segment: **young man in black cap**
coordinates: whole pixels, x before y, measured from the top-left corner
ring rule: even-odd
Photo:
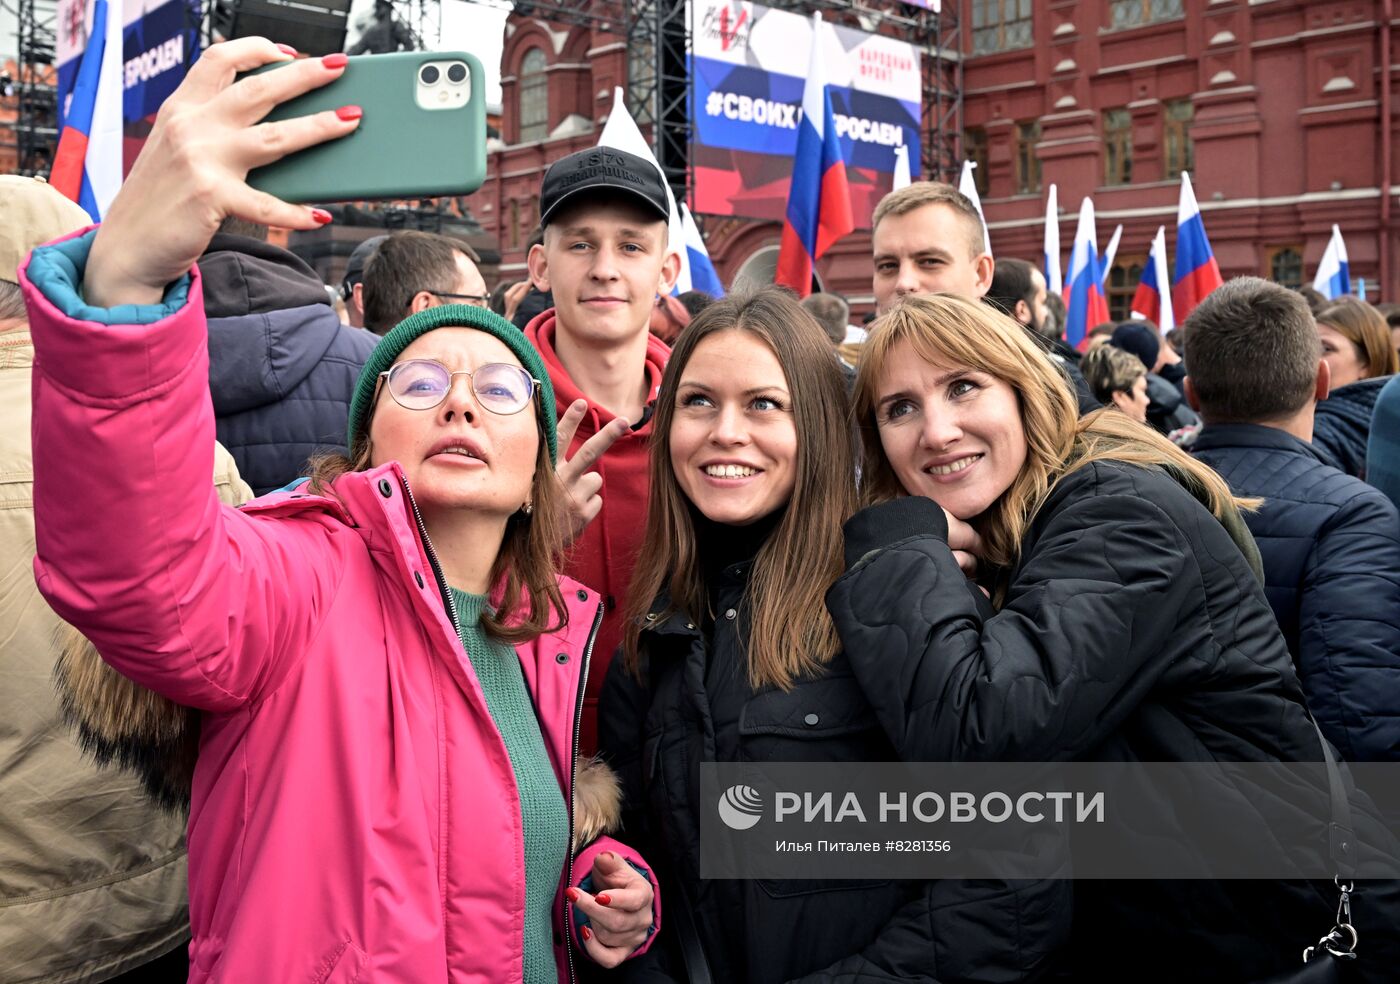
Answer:
[[[620,609],[640,546],[649,488],[647,474],[651,408],[670,351],[647,330],[656,295],[670,292],[680,272],[680,255],[668,241],[669,200],[659,171],[651,162],[618,149],[599,147],[572,154],[551,165],[543,180],[539,204],[543,242],[531,248],[527,262],[535,288],[552,292],[555,306],[531,320],[525,331],[544,359],[557,395],[561,454],[559,471],[574,500],[576,521],[589,523],[571,549],[565,573],[601,592],[606,606],[589,671],[581,741],[589,753],[596,747],[596,705],[608,664],[621,636]]]

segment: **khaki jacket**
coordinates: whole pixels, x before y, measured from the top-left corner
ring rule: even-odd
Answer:
[[[138,780],[127,771],[94,765],[62,718],[53,682],[54,659],[66,628],[39,595],[32,568],[35,551],[30,433],[33,345],[27,331],[0,333],[0,923],[0,980],[9,984],[49,984],[106,980],[165,954],[189,939],[183,816],[160,810],[142,791]],[[223,500],[234,504],[252,497],[225,450],[217,449],[215,480]]]

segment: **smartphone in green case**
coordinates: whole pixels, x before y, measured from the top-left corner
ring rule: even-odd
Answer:
[[[352,57],[345,71],[336,81],[276,107],[264,120],[273,122],[356,104],[364,109],[361,123],[351,135],[303,150],[249,173],[248,184],[290,202],[301,203],[464,195],[479,189],[485,178],[485,81],[481,61],[466,52],[403,52]],[[280,64],[259,71],[278,70]]]

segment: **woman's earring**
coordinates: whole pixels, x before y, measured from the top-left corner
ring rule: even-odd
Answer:
[[[521,508],[522,513],[527,516],[531,515],[533,510],[533,505],[531,501],[526,501]]]

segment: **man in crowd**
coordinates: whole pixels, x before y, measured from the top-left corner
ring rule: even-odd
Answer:
[[[1184,397],[1184,380],[1187,374],[1183,359],[1170,344],[1165,344],[1156,326],[1144,320],[1132,320],[1118,325],[1109,338],[1112,344],[1137,356],[1144,364],[1149,372],[1172,384]]]
[[[1145,321],[1128,321],[1115,326],[1107,343],[1137,357],[1147,370],[1148,423],[1162,433],[1168,435],[1178,434],[1177,441],[1181,439],[1180,432],[1199,428],[1201,421],[1186,401],[1184,390],[1157,373],[1153,366],[1171,367],[1179,379],[1184,379],[1180,358],[1162,340],[1155,326]],[[1171,352],[1170,359],[1163,359],[1163,350]]]
[[[1206,422],[1191,452],[1222,475],[1238,495],[1263,497],[1262,509],[1244,515],[1262,554],[1267,595],[1295,661],[1307,700],[1324,733],[1348,760],[1400,760],[1400,515],[1384,494],[1328,465],[1310,443],[1316,404],[1328,395],[1329,374],[1306,301],[1295,292],[1257,278],[1238,278],[1214,290],[1186,321],[1187,396]]]
[[[1060,327],[1049,310],[1047,285],[1043,273],[1027,261],[1011,258],[996,261],[991,283],[985,299],[1017,321],[1045,346],[1052,357],[1073,383],[1081,414],[1097,409],[1100,405],[1078,366],[1079,354],[1058,335]]]
[[[886,312],[904,295],[944,291],[975,299],[982,299],[991,285],[995,263],[987,251],[980,216],[971,201],[952,186],[939,182],[919,181],[886,195],[877,205],[872,216],[873,286],[878,313]]]
[[[5,613],[0,631],[0,834],[0,981],[110,981],[118,978],[161,984],[186,980],[185,944],[189,938],[183,817],[168,813],[146,798],[129,775],[94,764],[65,724],[54,689],[53,672],[63,625],[38,594],[32,571],[35,548],[30,431],[34,350],[16,271],[31,248],[91,224],[86,212],[39,179],[0,176],[0,571],[0,610]]]
[[[446,304],[487,305],[490,299],[484,279],[477,266],[480,259],[470,245],[461,240],[434,233],[409,231],[390,234],[376,248],[366,267],[360,293],[364,310],[365,326],[378,335],[385,334],[406,317],[425,309]]]
[[[1048,292],[1044,275],[1026,260],[1004,258],[995,262],[992,281],[985,298],[1036,335],[1049,342],[1059,341],[1058,335],[1047,332],[1047,323],[1054,323],[1047,306]]]
[[[845,382],[848,395],[852,393],[856,376],[856,369],[841,356],[839,348],[845,341],[849,324],[849,305],[841,296],[829,293],[819,292],[810,295],[801,302],[803,306],[823,328],[829,339]]]
[[[388,235],[379,235],[368,238],[356,246],[348,259],[340,291],[346,310],[347,324],[352,327],[364,328],[363,290],[362,285],[365,268],[378,246],[386,239]]]
[[[266,242],[266,228],[234,219],[226,220],[199,260],[209,332],[210,382],[218,439],[233,455],[240,473],[258,495],[277,489],[303,474],[308,458],[319,451],[345,451],[345,424],[355,383],[378,338],[341,323],[317,274],[296,255]]]
[[[540,202],[543,241],[530,249],[527,262],[534,287],[553,296],[554,306],[531,320],[525,331],[546,362],[561,415],[560,446],[569,450],[558,471],[574,502],[576,523],[591,520],[572,548],[565,572],[601,593],[606,605],[587,684],[582,743],[586,751],[596,747],[596,704],[609,661],[620,640],[622,605],[641,543],[648,498],[647,468],[652,406],[670,350],[648,330],[656,295],[669,293],[680,271],[679,244],[668,244],[669,203],[659,172],[650,162],[613,148],[596,148],[569,155],[552,165],[542,181]]]
[[[987,249],[980,215],[971,201],[948,183],[921,181],[892,192],[879,201],[872,216],[873,287],[878,313],[885,313],[905,295],[948,291],[974,300],[982,300],[992,286],[996,264]],[[1082,414],[1099,406],[1071,358],[1047,352],[1069,379]],[[1036,307],[1033,317],[1038,325],[1046,320],[1043,277],[1039,303],[1031,293],[1027,308]],[[1027,291],[1015,291],[1018,301],[1024,301]],[[1028,321],[1021,321],[1034,335],[1037,329]]]

